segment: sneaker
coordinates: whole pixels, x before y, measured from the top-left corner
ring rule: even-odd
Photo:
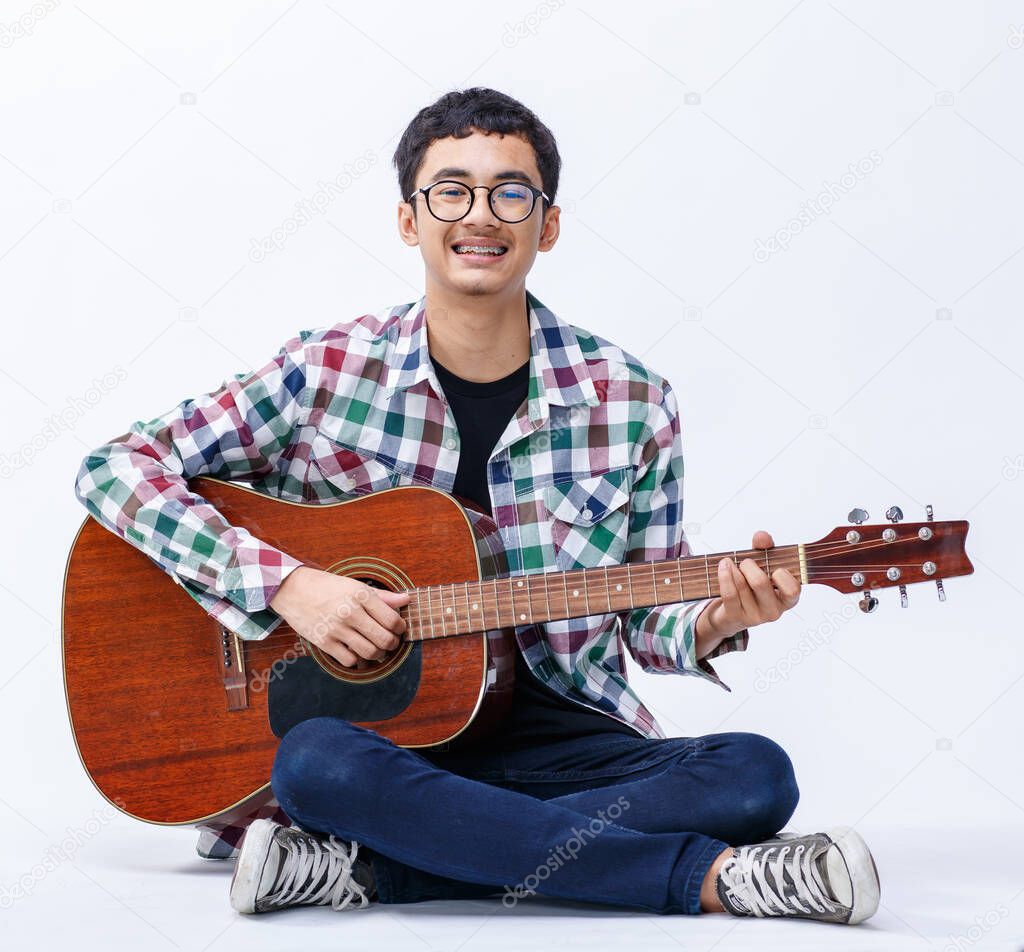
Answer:
[[[716,884],[718,896],[726,910],[737,916],[789,916],[845,924],[856,924],[874,915],[879,903],[880,887],[876,865],[863,839],[850,827],[835,827],[820,833],[779,837],[757,844],[740,847],[721,866]]]
[[[331,904],[335,910],[346,909],[358,898],[357,908],[368,906],[375,895],[373,874],[368,862],[356,858],[360,843],[340,840],[332,835],[327,837],[284,826],[267,819],[257,819],[250,824],[242,840],[230,888],[230,900],[233,908],[240,913],[259,913],[296,905]]]

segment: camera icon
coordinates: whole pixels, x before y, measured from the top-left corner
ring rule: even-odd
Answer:
[[[812,414],[808,419],[808,428],[813,429],[823,429],[827,428],[828,422],[828,417],[823,414]]]
[[[943,107],[950,107],[954,105],[954,93],[947,90],[935,92],[935,105]]]
[[[690,322],[698,322],[702,320],[702,309],[698,307],[688,305],[683,308],[682,320]]]
[[[684,94],[684,105],[701,105],[701,96],[699,92],[695,91],[691,91]]]
[[[936,740],[935,749],[938,751],[952,751],[952,739],[945,737],[941,737]]]
[[[185,322],[196,322],[199,318],[199,310],[195,307],[187,306],[179,308],[179,320]]]
[[[72,210],[72,202],[68,199],[57,199],[53,201],[52,208],[52,212],[59,214],[69,214]]]
[[[197,94],[193,92],[181,92],[179,100],[180,104],[186,106],[195,106],[197,103]]]
[[[936,309],[935,318],[938,321],[951,321],[953,317],[952,309],[947,307]]]

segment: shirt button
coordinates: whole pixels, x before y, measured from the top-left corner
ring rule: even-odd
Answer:
[[[592,511],[588,508],[584,508],[580,514],[586,519],[590,519],[592,515]]]
[[[446,448],[451,449],[456,449],[457,442],[454,438],[450,438],[446,439],[445,444]]]
[[[352,489],[356,484],[355,479],[350,477],[346,477],[343,482],[344,488],[348,489]]]

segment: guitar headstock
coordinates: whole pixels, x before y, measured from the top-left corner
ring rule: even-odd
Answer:
[[[903,512],[895,506],[885,511],[890,524],[864,525],[869,515],[862,509],[853,509],[848,518],[853,527],[838,527],[818,541],[805,545],[804,554],[808,582],[827,585],[843,593],[862,591],[864,595],[859,604],[863,611],[872,612],[879,602],[871,593],[874,589],[899,586],[902,606],[907,606],[906,585],[928,581],[936,582],[940,601],[946,599],[941,579],[971,574],[974,570],[965,550],[965,538],[970,524],[965,520],[936,522],[929,504],[926,522],[902,523]]]

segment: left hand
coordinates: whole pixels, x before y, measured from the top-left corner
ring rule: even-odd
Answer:
[[[699,622],[706,616],[708,626],[715,637],[722,639],[746,628],[777,620],[785,611],[794,607],[799,600],[800,582],[788,569],[780,568],[773,571],[770,578],[759,564],[752,558],[743,559],[738,566],[731,559],[722,558],[717,567],[721,596],[703,612]],[[752,548],[769,548],[775,546],[771,535],[764,530],[753,534]]]

